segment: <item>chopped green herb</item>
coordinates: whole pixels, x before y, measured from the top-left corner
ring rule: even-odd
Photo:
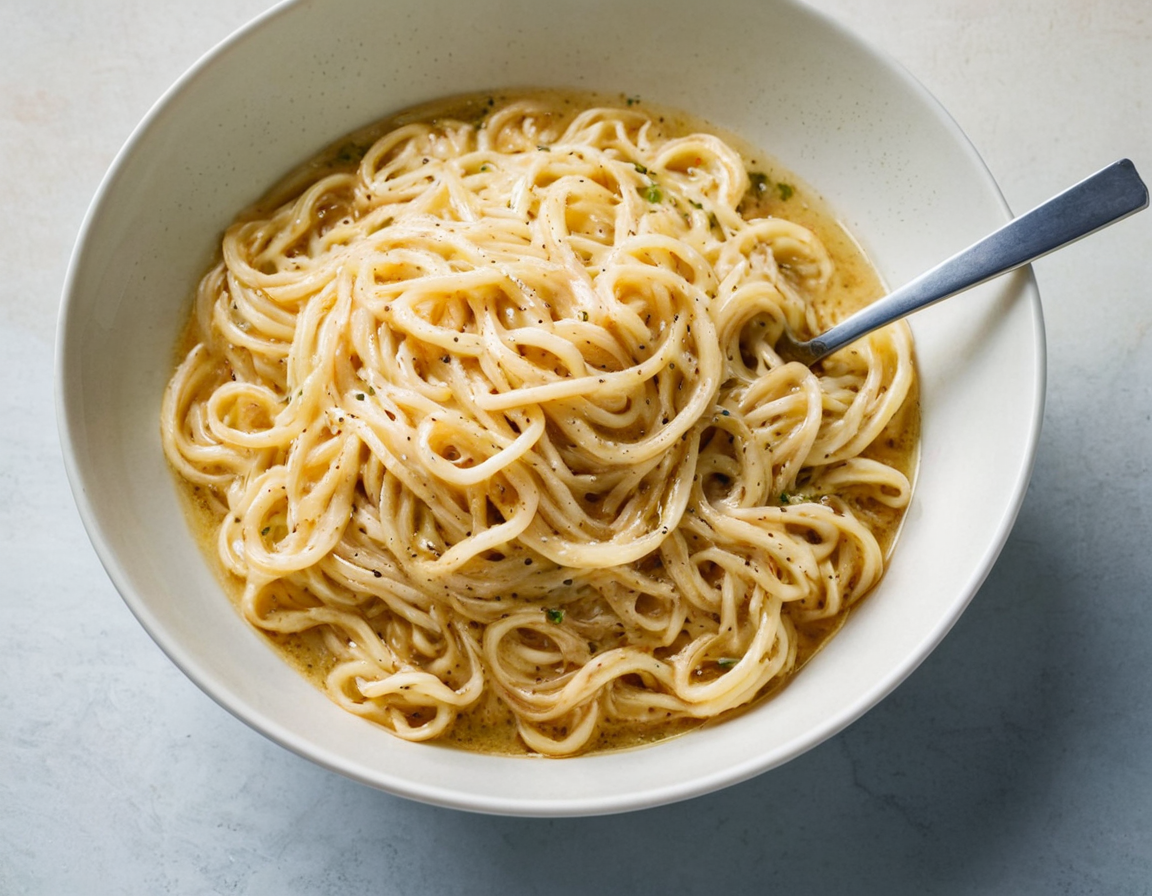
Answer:
[[[537,146],[538,151],[546,152],[550,152],[550,147],[542,144]]]
[[[545,613],[548,621],[553,624],[562,624],[564,617],[564,610],[555,608],[546,608]]]
[[[662,194],[657,184],[651,182],[647,187],[644,195],[646,200],[651,203],[659,203],[662,199]]]
[[[717,664],[722,668],[729,668],[735,665],[739,662],[739,658],[727,657],[722,657],[717,660]]]
[[[790,185],[786,183],[778,183],[776,184],[781,200],[787,201],[791,198],[794,192],[794,188]]]
[[[589,315],[587,311],[581,309],[580,313],[580,317],[581,321],[589,321]]]
[[[699,210],[703,210],[703,204],[692,200],[688,200],[689,204],[694,208]]]
[[[268,535],[271,529],[271,526],[267,526],[262,529],[261,533],[262,537]]]
[[[355,396],[356,400],[362,401],[365,400],[365,394],[363,393],[356,393]]]
[[[769,183],[769,179],[766,174],[758,172],[750,172],[749,177],[752,188],[758,193],[765,193],[768,189]]]
[[[640,163],[634,162],[633,164],[636,171],[642,174],[647,174],[648,172],[647,167]]]
[[[631,96],[626,99],[626,105],[630,107],[631,106],[638,104],[641,102],[640,98],[637,94],[636,96]]]
[[[376,394],[374,388],[370,385],[368,389],[368,394],[373,396]]]

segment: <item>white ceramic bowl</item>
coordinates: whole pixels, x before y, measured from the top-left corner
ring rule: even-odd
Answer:
[[[287,169],[342,134],[404,106],[443,95],[509,86],[563,86],[621,92],[692,112],[761,146],[822,192],[868,251],[889,283],[899,284],[1004,222],[1009,215],[997,187],[963,134],[935,101],[904,71],[826,18],[788,0],[712,0],[705,13],[690,0],[566,0],[565,4],[458,0],[316,0],[280,5],[208,54],[168,92],[134,133],[106,177],[83,227],[68,276],[58,335],[58,412],[66,463],[81,515],[101,560],[130,608],[173,661],[222,706],[270,738],[324,766],[393,793],[433,803],[496,813],[567,815],[625,811],[706,793],[781,764],[845,727],[893,689],[940,641],[979,587],[1005,541],[1026,488],[1041,420],[1044,378],[1043,330],[1038,296],[1028,273],[1019,273],[914,317],[923,389],[923,447],[919,483],[887,578],[827,648],[776,698],[729,722],[645,749],[555,761],[493,757],[406,743],[341,710],[284,664],[240,619],[218,586],[188,529],[158,441],[158,406],[193,288],[225,224]]]

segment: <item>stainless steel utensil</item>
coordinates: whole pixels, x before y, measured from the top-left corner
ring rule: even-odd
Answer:
[[[878,328],[1015,269],[1149,206],[1148,191],[1131,161],[1123,158],[1023,215],[823,333],[806,341],[796,341],[786,329],[775,347],[782,359],[810,365]]]

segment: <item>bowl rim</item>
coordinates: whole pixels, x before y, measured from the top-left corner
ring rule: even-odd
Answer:
[[[54,400],[64,467],[83,526],[107,575],[134,616],[166,655],[197,687],[236,718],[281,746],[325,768],[381,790],[429,804],[483,813],[546,817],[612,814],[657,806],[696,797],[747,780],[796,757],[846,728],[876,705],[910,675],[942,641],[984,583],[1011,532],[1023,502],[1035,462],[1043,419],[1047,374],[1043,316],[1038,289],[1029,268],[1015,274],[1020,301],[1028,301],[1037,338],[1032,374],[1035,390],[1022,462],[1014,472],[1012,489],[987,546],[963,586],[961,599],[954,601],[916,648],[857,700],[794,739],[771,756],[760,755],[754,759],[676,783],[636,789],[621,796],[570,798],[559,804],[554,800],[516,797],[498,798],[456,791],[432,781],[415,781],[371,769],[312,744],[237,696],[178,641],[171,639],[135,586],[107,539],[89,495],[79,436],[77,400],[73,392],[72,342],[79,338],[71,323],[80,290],[79,269],[97,217],[138,146],[145,140],[160,116],[217,58],[278,17],[306,4],[308,0],[281,0],[209,48],[166,89],[130,133],[104,175],[82,220],[67,268],[57,322],[54,364]],[[979,172],[985,188],[996,198],[1004,222],[1013,217],[1000,189],[969,138],[936,98],[898,61],[826,13],[797,0],[776,0],[780,5],[798,9],[855,46],[917,96]]]

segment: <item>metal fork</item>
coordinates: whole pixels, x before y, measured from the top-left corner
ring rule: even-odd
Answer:
[[[823,333],[806,341],[797,341],[786,329],[774,348],[784,361],[798,361],[809,366],[878,328],[1015,269],[1149,206],[1148,191],[1131,161],[1123,158],[1019,217],[891,293],[868,306]]]

